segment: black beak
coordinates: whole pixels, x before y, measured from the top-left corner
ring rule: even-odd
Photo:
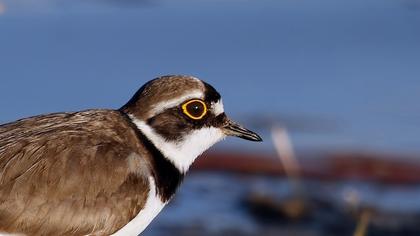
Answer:
[[[235,122],[231,120],[228,120],[227,124],[223,127],[223,130],[226,135],[231,136],[235,136],[244,139],[252,141],[256,141],[259,142],[263,141],[261,137],[257,134],[243,127]]]

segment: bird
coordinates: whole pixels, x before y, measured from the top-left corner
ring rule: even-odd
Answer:
[[[179,75],[166,75],[151,80],[143,85],[125,105],[118,109],[93,109],[75,112],[54,113],[35,116],[0,125],[0,234],[29,235],[139,235],[169,202],[173,197],[194,160],[213,145],[229,136],[233,136],[252,141],[263,141],[260,136],[235,122],[226,115],[221,96],[211,85],[193,76]]]

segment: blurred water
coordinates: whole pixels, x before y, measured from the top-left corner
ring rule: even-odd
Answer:
[[[294,120],[304,119],[303,127],[313,120],[322,120],[324,129],[313,131],[299,130],[299,123],[292,136],[298,148],[353,148],[413,152],[420,151],[420,142],[417,136],[420,130],[420,108],[418,104],[420,89],[420,21],[419,0],[356,0],[348,1],[319,0],[285,1],[267,0],[258,1],[246,0],[217,1],[199,0],[124,1],[0,0],[0,92],[1,122],[46,112],[77,110],[95,107],[118,108],[147,80],[163,74],[192,74],[210,82],[223,94],[226,109],[234,118],[246,122],[260,116],[280,118],[287,125]],[[264,145],[248,144],[247,148],[270,148],[270,141]],[[219,147],[244,144],[231,140]],[[265,131],[265,140],[270,139]],[[283,117],[292,117],[290,121]]]
[[[293,220],[285,218],[263,219],[257,219],[256,214],[249,212],[249,205],[244,204],[244,199],[255,193],[263,194],[270,197],[273,202],[284,203],[293,196],[291,186],[287,179],[263,177],[213,174],[207,173],[201,173],[188,176],[173,201],[165,208],[145,231],[145,235],[167,235],[171,234],[182,235],[322,235],[352,235],[356,224],[349,209],[357,207],[375,210],[375,215],[370,224],[369,235],[418,235],[420,230],[417,226],[420,215],[420,204],[417,200],[420,195],[419,186],[378,185],[373,183],[352,181],[340,182],[333,182],[312,180],[304,183],[307,202],[312,216],[304,217]],[[357,196],[357,203],[348,202],[345,197],[350,191]],[[271,226],[276,233],[266,234]],[[296,233],[289,232],[293,227],[298,228]],[[230,229],[234,232],[227,233]]]

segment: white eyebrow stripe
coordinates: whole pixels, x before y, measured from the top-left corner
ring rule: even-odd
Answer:
[[[158,103],[152,108],[150,113],[152,117],[160,113],[169,108],[171,108],[179,105],[183,102],[187,100],[193,99],[195,98],[200,99],[204,99],[204,95],[202,91],[198,90],[196,90],[183,96],[166,101]]]

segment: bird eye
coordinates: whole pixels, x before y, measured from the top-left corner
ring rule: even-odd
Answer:
[[[206,114],[207,112],[207,107],[205,103],[203,101],[199,100],[190,100],[182,105],[182,109],[184,114],[188,116],[190,118],[196,120],[202,119]]]

